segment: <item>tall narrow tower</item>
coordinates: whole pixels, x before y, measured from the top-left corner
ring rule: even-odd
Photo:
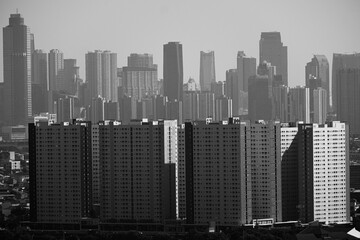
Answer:
[[[215,83],[216,82],[215,69],[215,60],[214,51],[211,51],[207,53],[202,51],[200,53],[200,87],[201,91],[210,91],[211,89],[211,83]]]
[[[163,60],[164,62],[163,67],[164,89],[164,95],[167,96],[170,101],[174,101],[176,99],[181,102],[183,98],[183,66],[182,49],[182,45],[178,42],[170,42],[164,45],[164,55]]]
[[[288,77],[287,54],[287,46],[284,46],[281,41],[281,37],[280,32],[261,32],[261,38],[259,43],[260,49],[260,63],[265,61],[270,62],[272,66],[276,66],[277,74],[282,76],[282,80],[287,87],[288,83]]]
[[[5,122],[10,125],[22,124],[26,123],[28,118],[32,115],[31,81],[31,57],[30,34],[30,29],[24,24],[24,20],[19,13],[15,14],[11,14],[9,20],[9,25],[3,28],[3,56],[4,78],[4,108]]]

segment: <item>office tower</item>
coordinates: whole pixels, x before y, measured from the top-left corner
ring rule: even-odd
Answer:
[[[194,224],[207,224],[211,221],[215,221],[217,225],[240,225],[246,223],[250,223],[252,219],[251,196],[250,161],[246,161],[246,154],[250,152],[245,150],[250,146],[250,139],[249,128],[246,128],[244,124],[209,123],[209,121],[198,121],[193,123],[185,122],[185,141],[186,195],[186,215],[187,223]]]
[[[360,67],[356,69],[349,68],[339,69],[336,73],[336,86],[334,86],[336,90],[335,93],[336,98],[335,101],[337,108],[337,119],[349,123],[350,134],[360,134],[360,111],[359,107],[360,97],[359,93],[360,89]]]
[[[41,50],[35,50],[32,54],[32,109],[34,114],[40,114],[38,113],[48,112],[48,90],[49,85],[48,80],[48,70],[47,53]]]
[[[199,90],[195,81],[193,78],[189,78],[188,82],[183,85],[183,91],[197,91]]]
[[[187,121],[191,121],[198,120],[199,118],[199,95],[197,92],[189,91],[185,91],[183,94],[183,117],[184,122]]]
[[[322,88],[318,88],[313,91],[313,96],[314,102],[313,100],[314,107],[313,105],[314,113],[314,117],[312,122],[314,123],[323,124],[326,122],[327,116],[328,99],[327,96],[328,95],[326,90]]]
[[[211,93],[214,93],[215,97],[215,98],[225,95],[225,88],[224,84],[225,85],[223,81],[217,81],[219,82],[212,83],[211,86]]]
[[[200,90],[203,91],[210,91],[211,89],[211,84],[216,82],[215,67],[215,60],[214,51],[211,51],[207,53],[202,51],[200,53]]]
[[[286,86],[283,85],[279,86],[273,87],[273,94],[274,120],[276,120],[282,122],[289,122],[289,98],[288,100],[289,88]]]
[[[155,119],[166,119],[166,111],[167,97],[165,97],[161,95],[155,95],[154,98],[154,109]]]
[[[92,102],[87,112],[87,117],[86,119],[90,120],[93,124],[97,124],[98,122],[103,121],[105,120],[104,105],[106,100],[103,98],[99,96],[97,98],[93,98],[92,101]]]
[[[197,119],[201,120],[205,120],[207,118],[214,118],[215,116],[215,97],[214,93],[208,92],[203,92],[199,93],[199,118]]]
[[[283,178],[283,206],[284,220],[291,220],[298,219],[303,222],[319,221],[327,223],[335,223],[348,222],[350,218],[348,205],[350,201],[349,190],[349,144],[348,140],[349,134],[347,124],[334,121],[325,125],[299,123],[298,126],[285,126],[281,129],[282,159],[282,173],[288,173]]]
[[[290,122],[293,122],[302,121],[306,123],[310,123],[310,96],[309,89],[310,88],[298,86],[294,88],[290,88],[289,93],[289,110]]]
[[[236,89],[243,91],[248,92],[248,83],[249,77],[256,75],[256,58],[248,57],[246,57],[245,53],[242,51],[238,51],[237,58],[237,62],[238,82],[238,88]]]
[[[346,54],[342,54],[334,53],[333,55],[332,70],[332,105],[333,103],[332,110],[333,112],[337,113],[337,102],[338,97],[337,95],[338,91],[337,87],[342,84],[338,76],[337,72],[341,69],[347,69],[352,68],[359,69],[360,67],[360,53]]]
[[[273,98],[271,78],[266,75],[262,76],[258,75],[250,77],[249,81],[248,96],[248,113],[250,121],[263,120],[273,120],[274,116],[273,102]]]
[[[164,96],[167,96],[169,101],[174,101],[175,99],[182,102],[183,96],[183,64],[182,49],[182,45],[178,42],[170,42],[164,45],[163,68],[163,75],[164,81],[163,79],[164,89]]]
[[[107,100],[116,101],[117,101],[117,93],[116,91],[118,86],[117,81],[117,55],[116,53],[112,53],[109,51],[103,51],[101,55],[101,67],[102,79],[101,77],[102,85],[102,92],[101,96]]]
[[[76,59],[64,59],[64,72],[63,76],[64,86],[63,90],[68,94],[72,95],[76,95],[77,93],[78,84],[79,78],[79,68],[76,63]]]
[[[251,126],[250,134],[251,133],[250,143],[251,157],[251,179],[252,185],[251,189],[252,201],[252,215],[253,219],[257,219],[272,218],[276,221],[282,221],[281,184],[281,143],[280,145],[281,135],[280,124],[276,122],[271,122],[257,121],[249,126]]]
[[[125,95],[133,98],[140,101],[143,97],[149,96],[156,95],[159,91],[157,83],[158,82],[157,69],[157,65],[153,65],[153,59],[151,54],[131,54],[128,58],[128,66],[122,68],[122,84],[123,90]]]
[[[186,183],[186,174],[185,153],[186,155],[185,148],[185,124],[182,124],[178,126],[178,204],[179,214],[178,218],[181,219],[186,219],[186,190],[187,192]]]
[[[4,97],[5,96],[4,89],[4,83],[2,82],[0,82],[0,112],[4,113],[5,112]],[[0,124],[3,125],[5,120],[4,118],[4,114],[1,114],[0,117]]]
[[[124,124],[129,124],[131,119],[136,119],[136,105],[137,101],[130,97],[124,96],[120,98],[119,99],[119,113],[120,121]]]
[[[154,55],[145,53],[146,54],[140,54],[132,53],[127,59],[127,66],[129,67],[133,67],[156,68],[156,65],[153,64],[153,56]]]
[[[310,74],[306,82],[306,87],[309,88],[310,100],[310,119],[312,123],[314,120],[314,90],[318,88],[322,88],[322,83],[321,79],[314,76]]]
[[[108,100],[117,101],[116,90],[117,92],[117,57],[116,53],[112,53],[109,51],[103,51],[97,50],[93,52],[88,52],[86,55],[86,80],[90,87],[88,88],[90,99],[100,96]],[[86,103],[87,105],[91,103]]]
[[[63,54],[60,50],[56,49],[52,49],[48,55],[49,59],[48,61],[49,67],[48,66],[49,76],[49,90],[54,91],[59,91],[64,90],[65,86],[64,81],[64,75],[63,77],[64,71],[64,59]]]
[[[61,98],[57,99],[56,103],[57,109],[56,116],[57,114],[57,123],[66,122],[71,122],[74,118],[75,120],[74,99],[74,98],[66,96],[65,98]]]
[[[111,219],[120,220],[149,220],[157,223],[161,222],[165,219],[176,219],[178,216],[178,197],[177,169],[178,163],[177,120],[173,121],[156,121],[152,122],[142,121],[134,121],[129,125],[123,125],[118,122],[112,121],[106,121],[99,124],[100,181],[101,209],[100,218],[104,221]]]
[[[80,122],[66,123],[50,125],[47,122],[29,123],[29,165],[30,187],[30,217],[31,221],[51,223],[79,223],[82,218],[89,217],[92,209],[92,187],[91,126],[90,122]]]
[[[239,80],[238,74],[238,70],[236,69],[231,69],[226,71],[225,93],[225,96],[232,99],[232,113],[234,116],[243,115],[247,113],[248,106],[248,102],[246,92],[242,91],[243,90],[238,90],[239,88],[238,80]]]
[[[13,125],[23,124],[27,122],[28,118],[32,116],[31,76],[31,57],[30,34],[30,29],[24,24],[24,20],[20,14],[11,14],[9,20],[9,25],[3,28],[3,59],[4,93],[4,119],[6,124]]]
[[[119,120],[119,113],[118,115],[119,110],[119,106],[118,102],[114,102],[108,101],[104,103],[104,119],[109,120]]]
[[[232,108],[233,109],[232,103],[232,99],[228,97],[224,96],[222,96],[220,97],[215,99],[215,121],[221,121],[226,120],[233,116]]]
[[[38,49],[36,49],[32,54],[32,82],[40,85],[42,89],[47,90],[49,90],[48,77],[48,70],[47,53],[42,50]]]
[[[166,111],[166,115],[165,119],[170,120],[178,120],[178,124],[182,124],[183,114],[183,103],[180,101],[174,100],[176,101],[167,101],[165,111]]]
[[[305,68],[305,78],[306,86],[309,86],[308,82],[311,77],[311,76],[316,78],[320,80],[321,82],[321,86],[318,86],[326,90],[328,94],[327,104],[327,108],[329,109],[331,104],[330,103],[330,89],[329,68],[329,64],[327,59],[325,55],[314,55],[311,61],[312,62],[307,63],[306,67]],[[312,92],[310,89],[310,94],[312,94]]]
[[[281,41],[281,37],[280,32],[261,32],[261,38],[259,43],[260,49],[260,54],[259,58],[261,63],[265,61],[270,62],[272,66],[276,66],[277,75],[281,75],[284,85],[288,86],[288,75],[287,52],[287,46],[283,46],[283,44]]]

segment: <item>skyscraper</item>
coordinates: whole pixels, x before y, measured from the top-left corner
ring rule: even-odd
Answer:
[[[211,89],[211,84],[216,82],[215,67],[215,60],[214,51],[211,51],[207,53],[202,51],[200,53],[200,90],[203,91],[210,91]]]
[[[49,69],[48,67],[49,73],[49,89],[53,91],[60,91],[65,89],[64,78],[63,79],[64,63],[64,59],[63,54],[60,50],[56,49],[51,49],[49,55],[48,54],[49,59],[48,64],[49,62]]]
[[[182,45],[178,42],[170,42],[164,45],[164,55],[163,59],[164,63],[163,65],[164,91],[164,96],[167,96],[169,101],[173,101],[176,99],[181,102],[183,98],[183,64],[182,49]]]
[[[48,75],[48,70],[47,53],[41,50],[35,50],[32,54],[32,107],[33,113],[39,113],[48,111],[48,92],[49,88]]]
[[[332,70],[332,105],[333,103],[332,109],[336,114],[337,112],[337,94],[338,90],[337,89],[340,83],[341,84],[342,84],[338,78],[337,72],[341,69],[350,68],[360,68],[360,53],[348,54],[342,54],[334,53],[333,55]]]
[[[79,77],[79,68],[76,63],[76,59],[64,59],[64,76],[63,74],[64,80],[64,88],[63,90],[67,93],[73,95],[77,94],[77,88]]]
[[[4,99],[4,107],[5,123],[11,125],[23,124],[27,122],[27,120],[32,114],[31,78],[31,57],[30,34],[30,29],[24,24],[24,20],[20,14],[11,14],[9,20],[9,25],[3,28],[3,56],[4,92],[5,96]]]
[[[349,129],[351,134],[360,134],[360,110],[359,106],[360,100],[360,68],[347,68],[343,69],[339,69],[336,73],[336,80],[337,85],[335,87],[336,91],[335,91],[337,111],[337,118],[338,120],[347,122],[349,125]]]
[[[153,64],[153,56],[150,54],[136,54],[132,53],[128,58],[128,66],[122,68],[123,72],[122,82],[122,86],[123,92],[126,96],[131,97],[136,100],[140,100],[145,97],[148,96],[156,95],[159,91],[157,83],[158,81],[157,65]]]
[[[266,75],[260,76],[258,75],[250,77],[249,83],[248,102],[248,113],[250,121],[263,120],[273,120],[274,116],[273,101],[273,94],[272,89],[271,80],[270,76]]]
[[[326,90],[322,88],[318,88],[313,91],[313,101],[314,107],[313,105],[314,112],[312,122],[314,123],[323,124],[325,123],[327,118],[328,100],[327,95],[328,95]]]
[[[29,161],[30,191],[30,201],[31,205],[30,214],[31,221],[54,223],[79,223],[83,217],[90,217],[90,212],[92,209],[92,187],[91,124],[88,122],[81,122],[65,123],[50,125],[47,122],[29,123]]]
[[[243,51],[239,51],[237,55],[237,62],[238,82],[238,89],[242,91],[248,92],[248,83],[249,77],[256,75],[256,58],[250,57],[246,57],[245,53]]]
[[[90,99],[100,96],[108,100],[112,100],[117,101],[117,89],[118,85],[117,78],[117,54],[109,51],[103,51],[97,50],[93,52],[88,52],[86,55],[86,80],[89,85],[89,93]],[[88,105],[89,103],[85,103]]]
[[[316,124],[306,124],[302,123],[297,126],[283,125],[281,129],[281,142],[283,197],[283,207],[284,221],[298,219],[304,222],[308,222],[316,220],[331,223],[348,222],[350,218],[348,203],[349,205],[349,145],[348,140],[349,136],[348,127],[345,123],[335,121],[324,125]]]
[[[259,58],[261,63],[265,61],[270,62],[272,66],[276,66],[277,75],[281,75],[283,83],[287,86],[288,84],[288,74],[287,51],[287,46],[284,46],[281,41],[281,37],[280,32],[261,32],[261,38],[259,43],[260,47],[260,56]]]
[[[306,86],[309,86],[308,82],[311,77],[315,77],[321,81],[321,87],[325,90],[327,91],[327,106],[329,109],[330,105],[330,89],[329,68],[329,64],[327,59],[325,55],[314,55],[311,61],[312,62],[307,63],[306,67],[305,68],[305,76]],[[309,93],[312,94],[312,91]]]
[[[295,122],[302,121],[306,123],[310,123],[310,94],[309,89],[310,88],[298,86],[294,88],[290,88],[289,93],[289,105],[290,113],[289,111],[290,122]]]

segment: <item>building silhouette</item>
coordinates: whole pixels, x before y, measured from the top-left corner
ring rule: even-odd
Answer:
[[[211,84],[216,82],[215,67],[215,58],[214,51],[206,52],[201,51],[200,54],[200,90],[203,91],[210,91],[211,89]]]
[[[332,104],[333,104],[332,108],[333,112],[337,113],[338,112],[337,105],[337,101],[338,97],[337,94],[338,90],[337,89],[339,85],[340,84],[341,84],[340,80],[338,78],[337,72],[341,69],[355,68],[356,69],[360,68],[360,53],[346,54],[333,53],[332,70]]]
[[[4,85],[4,119],[6,124],[13,125],[24,124],[32,115],[31,76],[31,58],[30,29],[24,24],[24,20],[19,13],[15,14],[11,14],[9,20],[9,25],[3,28],[3,63]]]
[[[60,91],[65,89],[64,78],[64,55],[60,50],[56,49],[51,49],[48,55],[49,59],[48,63],[49,65],[48,69],[49,73],[49,90],[54,91]]]
[[[260,47],[259,52],[260,50],[259,62],[261,63],[265,61],[269,62],[272,66],[276,66],[277,75],[281,75],[284,85],[288,86],[288,74],[287,51],[287,46],[284,46],[281,41],[281,37],[280,32],[261,32],[261,38],[259,44]]]
[[[318,87],[321,87],[327,91],[327,108],[330,109],[330,85],[329,68],[329,64],[327,59],[325,55],[314,55],[310,62],[306,64],[305,71],[305,78],[306,86],[310,85],[308,82],[311,77],[313,77],[317,78],[321,82],[321,86]],[[312,92],[310,89],[310,94],[312,94]]]
[[[360,111],[359,106],[360,98],[359,94],[360,88],[360,67],[356,69],[352,68],[348,68],[340,69],[336,72],[336,76],[337,84],[335,88],[336,90],[335,94],[336,98],[337,114],[337,119],[349,123],[350,134],[360,134]]]
[[[164,96],[168,97],[168,100],[172,102],[176,100],[181,102],[183,99],[183,66],[182,45],[178,42],[170,42],[164,45],[163,60],[164,61],[163,66],[163,75],[164,81],[163,79],[164,89]]]

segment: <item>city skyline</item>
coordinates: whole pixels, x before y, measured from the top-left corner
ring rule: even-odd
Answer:
[[[289,86],[304,85],[304,66],[314,54],[324,54],[332,66],[332,53],[340,53],[360,51],[359,32],[354,31],[360,18],[357,13],[360,9],[360,3],[356,1],[337,2],[333,1],[321,1],[311,2],[311,9],[308,1],[295,4],[284,1],[266,2],[262,1],[241,3],[231,1],[223,5],[214,2],[206,3],[207,11],[201,11],[205,2],[201,1],[194,3],[185,1],[180,3],[163,1],[154,2],[136,1],[124,4],[112,2],[99,5],[92,1],[75,1],[70,9],[67,1],[48,3],[44,1],[2,1],[0,5],[0,22],[2,26],[6,26],[8,22],[8,16],[17,11],[25,18],[26,24],[35,37],[35,49],[44,49],[47,53],[52,49],[59,49],[69,58],[77,58],[81,78],[85,79],[85,54],[96,49],[107,50],[118,54],[118,67],[126,66],[126,60],[130,53],[149,53],[154,55],[154,63],[159,65],[159,78],[163,78],[162,73],[162,45],[168,42],[177,41],[183,44],[184,82],[192,76],[198,84],[199,68],[200,64],[198,57],[200,51],[214,51],[216,56],[216,79],[224,82],[226,69],[236,68],[236,55],[238,51],[245,51],[249,57],[254,57],[258,59],[259,53],[259,43],[261,32],[277,31],[281,33],[281,39],[284,45],[288,47],[288,72]],[[3,59],[0,58],[0,82],[3,82]],[[143,22],[151,19],[150,23],[151,27],[144,29]],[[119,34],[114,29],[123,29],[126,35]],[[132,20],[132,14],[136,14],[137,21]],[[42,14],[35,14],[35,9],[39,10]],[[66,12],[66,19],[61,14]],[[112,23],[109,27],[101,27],[108,25]],[[111,27],[113,23],[116,28]]]

